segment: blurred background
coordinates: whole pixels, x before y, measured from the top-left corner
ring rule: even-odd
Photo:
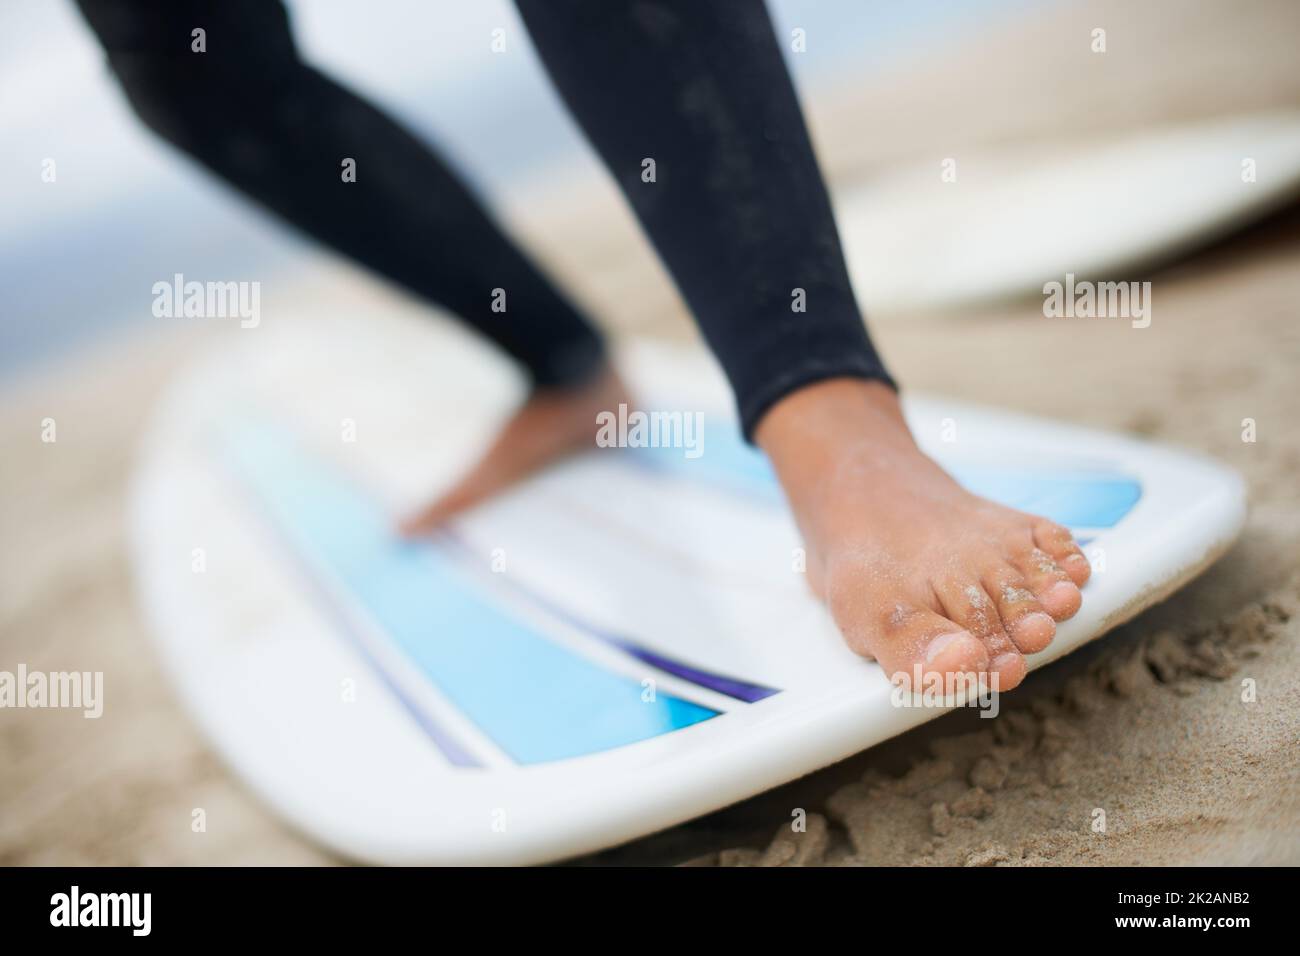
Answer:
[[[327,316],[387,314],[441,322],[425,306],[282,227],[155,138],[130,113],[100,49],[71,2],[9,0],[0,8],[0,668],[104,669],[114,701],[93,729],[78,714],[0,711],[0,863],[318,863],[326,858],[284,829],[218,763],[181,713],[152,656],[132,594],[123,508],[138,438],[159,391],[188,361],[240,334],[239,327],[153,318],[151,285],[174,274],[262,281],[262,321],[309,323]],[[1300,109],[1300,8],[1293,0],[771,0],[781,37],[801,27],[807,50],[788,54],[824,169],[840,203],[903,171],[934,168],[945,156],[1075,154],[1153,131]],[[1243,545],[1213,573],[1176,601],[1127,627],[1107,646],[1138,654],[1154,630],[1218,623],[1235,634],[1241,617],[1293,601],[1300,529],[1293,373],[1300,358],[1300,216],[1292,198],[1179,247],[1177,256],[1133,264],[1119,279],[1154,279],[1157,316],[1149,335],[1128,335],[1124,322],[1070,326],[1068,333],[1042,317],[1042,297],[1006,295],[976,302],[903,303],[863,296],[874,336],[908,386],[1128,431],[1194,447],[1232,463],[1249,477],[1254,513]],[[611,183],[549,87],[512,5],[503,0],[297,0],[288,6],[305,57],[371,98],[447,152],[544,263],[614,332],[690,339],[696,334],[678,297]],[[1079,771],[1079,788],[1102,788],[1141,809],[1134,833],[1167,832],[1187,853],[1163,862],[1219,861],[1226,853],[1295,853],[1296,779],[1288,748],[1300,736],[1294,717],[1254,729],[1251,746],[1261,750],[1214,805],[1189,804],[1172,779],[1136,780],[1133,774]],[[864,772],[895,772],[954,729],[944,720],[789,788],[605,856],[621,862],[752,861],[794,801],[812,806]],[[1125,705],[1169,726],[1187,720],[1193,705],[1204,738],[1169,757],[1183,775],[1210,771],[1244,743],[1206,691],[1153,692]],[[1282,622],[1267,637],[1275,691],[1295,693],[1295,625]],[[1062,662],[1025,689],[1024,706],[1058,706],[1062,686],[1089,663]],[[1109,714],[1078,714],[1077,734],[1100,740],[1138,718],[1118,706]],[[202,804],[225,816],[222,832],[196,842],[188,830],[189,807]],[[1051,801],[1020,821],[1035,832],[1051,832]],[[876,862],[910,862],[925,843],[921,836]],[[1144,759],[1115,732],[1112,751],[1121,764]],[[57,450],[40,443],[40,422],[58,418]],[[1245,446],[1239,431],[1247,416],[1260,422],[1260,442]],[[958,836],[953,854],[977,850],[989,835]],[[491,30],[506,29],[508,55],[488,49]],[[1091,858],[1065,840],[1059,863]],[[57,160],[57,184],[41,182],[42,161]],[[1093,29],[1108,33],[1105,55],[1089,48]],[[1115,841],[1100,862],[1129,862]],[[1277,843],[1277,819],[1291,821],[1290,842]],[[920,826],[898,810],[900,832]]]
[[[105,64],[103,54],[72,3],[16,1],[0,11],[4,126],[10,146],[4,158],[6,224],[2,244],[9,314],[0,343],[1,375],[150,318],[140,296],[158,276],[181,272],[230,275],[258,274],[264,283],[313,265],[314,250],[279,228],[154,137],[132,115]],[[422,137],[439,144],[498,209],[553,226],[554,208],[531,213],[534,194],[605,189],[603,171],[551,88],[509,0],[386,0],[368,12],[345,0],[290,3],[296,37],[306,58],[388,109]],[[975,25],[1052,3],[1027,0],[921,0],[915,4],[781,1],[771,7],[782,36],[798,25],[815,38],[805,54],[788,56],[802,87],[813,101],[861,84],[898,62],[968,31]],[[58,159],[59,189],[41,190],[29,174],[46,156]],[[496,27],[507,30],[509,56],[491,53],[488,40]]]

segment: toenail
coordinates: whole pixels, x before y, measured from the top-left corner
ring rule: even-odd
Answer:
[[[1052,631],[1055,627],[1055,622],[1047,613],[1040,611],[1036,611],[1022,617],[1015,627],[1016,631],[1027,630],[1031,628],[1036,630],[1045,629]]]
[[[949,646],[955,641],[963,638],[966,634],[958,632],[939,636],[933,639],[928,646],[927,650],[926,659],[926,663],[933,663],[943,650]]]
[[[1048,590],[1047,595],[1049,597],[1059,594],[1061,600],[1072,600],[1078,592],[1077,587],[1071,583],[1062,581],[1056,583]]]
[[[1042,603],[1051,613],[1072,615],[1081,603],[1081,595],[1079,589],[1071,582],[1061,581],[1052,585],[1043,596]],[[1063,610],[1067,608],[1071,610]]]
[[[928,667],[931,671],[943,673],[971,673],[982,672],[987,668],[988,654],[983,644],[967,632],[956,632],[938,636],[932,640],[927,651],[926,659]]]
[[[1021,651],[1028,653],[1037,653],[1049,644],[1055,633],[1055,622],[1046,612],[1036,611],[1023,616],[1013,627],[1014,636]]]
[[[1063,563],[1066,570],[1073,568],[1071,577],[1077,580],[1085,581],[1091,577],[1092,570],[1089,561],[1081,554],[1075,554],[1066,559]]]

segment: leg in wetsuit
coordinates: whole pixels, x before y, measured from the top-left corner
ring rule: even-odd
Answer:
[[[106,49],[109,63],[137,114],[151,129],[299,229],[425,298],[451,310],[519,362],[538,386],[565,385],[589,377],[603,362],[603,343],[592,325],[501,230],[448,164],[385,114],[302,61],[295,49],[285,8],[278,0],[78,0],[79,6]],[[191,31],[198,26],[206,30],[206,53],[191,53]],[[356,182],[342,181],[343,159],[356,160]],[[506,290],[507,311],[492,311],[495,288]]]
[[[604,2],[600,0],[518,0],[520,11],[561,94],[613,173],[675,279],[732,384],[747,438],[766,408],[799,386],[834,376],[889,380],[865,332],[847,275],[832,212],[791,82],[762,0]],[[444,161],[378,110],[304,63],[295,50],[286,13],[279,0],[78,0],[139,116],[155,131],[302,230],[457,314],[519,361],[540,385],[580,381],[602,363],[603,345],[593,328],[500,230]],[[357,159],[357,182],[341,182],[342,158]],[[206,53],[191,53],[191,29],[206,29]],[[492,289],[507,290],[509,310],[492,312]],[[656,163],[654,182],[641,179],[646,159]],[[803,311],[792,308],[800,289]]]

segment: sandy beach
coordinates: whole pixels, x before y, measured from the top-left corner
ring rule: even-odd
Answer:
[[[1300,433],[1294,417],[1300,350],[1300,205],[1148,275],[1156,301],[1152,327],[1136,333],[1123,323],[1044,319],[1039,298],[942,313],[869,313],[873,334],[907,387],[1145,436],[1213,456],[1242,472],[1249,486],[1250,516],[1239,544],[1202,578],[1103,639],[1030,676],[994,722],[954,713],[834,766],[720,812],[584,860],[596,864],[788,865],[1300,864],[1300,857]],[[28,372],[0,392],[0,431],[7,457],[0,475],[0,668],[103,670],[115,700],[100,721],[66,711],[8,711],[0,716],[0,864],[328,864],[342,862],[301,837],[254,799],[204,742],[165,681],[136,602],[127,554],[126,495],[143,426],[166,382],[228,334],[223,330],[150,326]],[[808,107],[825,169],[838,189],[890,165],[992,144],[1112,136],[1147,125],[1289,106],[1300,101],[1300,71],[1292,47],[1300,29],[1300,7],[1287,1],[1116,3],[1052,7],[900,70],[887,86]],[[552,186],[536,203],[513,202],[507,216],[547,263],[617,333],[689,339],[696,335],[679,300],[609,183]],[[366,309],[421,316],[419,306],[323,254],[311,268],[269,290],[264,308],[343,315]],[[1104,68],[1054,57],[1053,36],[1106,24],[1115,53]],[[190,831],[191,808],[207,809],[207,833]],[[808,831],[794,835],[788,823],[798,809],[808,813]],[[45,418],[58,420],[58,443],[40,441]],[[1257,422],[1257,441],[1241,440],[1246,418]]]

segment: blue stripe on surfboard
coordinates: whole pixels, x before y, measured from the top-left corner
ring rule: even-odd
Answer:
[[[236,470],[258,494],[274,521],[307,561],[343,587],[396,646],[479,729],[518,764],[533,764],[579,756],[641,741],[715,717],[718,711],[663,692],[644,702],[639,681],[609,671],[536,633],[530,626],[482,598],[462,580],[453,560],[432,543],[402,541],[393,533],[391,520],[380,506],[326,464],[304,453],[290,434],[266,424],[242,423],[222,429],[223,443]]]
[[[1066,470],[1027,471],[957,462],[947,469],[969,491],[1010,507],[1040,515],[1069,527],[1104,528],[1114,527],[1141,498],[1141,485],[1135,478],[1113,473]],[[770,464],[762,454],[743,442],[733,425],[711,424],[703,429],[702,455],[688,460],[682,448],[636,448],[630,460],[683,476],[749,493],[775,503],[783,499]]]
[[[984,466],[956,465],[951,471],[955,478],[971,492],[1014,508],[1049,518],[1059,524],[1074,528],[1109,528],[1115,526],[1128,513],[1141,497],[1141,484],[1134,479],[1114,474],[1021,474]]]
[[[303,583],[319,599],[322,609],[329,613],[340,631],[377,674],[380,680],[452,765],[460,767],[482,767],[483,763],[458,739],[420,706],[376,657],[359,634],[355,623],[345,612],[336,595],[329,590],[311,565],[295,547],[279,524],[269,521],[282,549],[283,558],[302,572]],[[254,509],[263,519],[269,517],[265,512],[265,499],[242,483],[238,486],[248,494]]]
[[[599,627],[550,601],[515,580],[506,580],[501,583],[538,608],[596,639],[658,669],[696,685],[747,703],[753,703],[780,693],[780,689],[743,680],[700,668],[662,654],[631,639]],[[443,530],[440,537],[461,551],[468,551],[468,544],[453,531]]]

